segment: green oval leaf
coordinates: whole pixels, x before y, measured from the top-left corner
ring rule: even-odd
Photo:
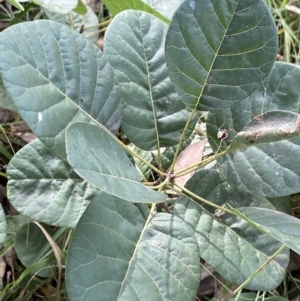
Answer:
[[[246,220],[250,220],[251,223],[258,225],[258,227],[262,229],[271,236],[281,242],[289,248],[300,254],[300,242],[299,238],[300,232],[300,223],[299,219],[281,212],[276,211],[264,208],[250,207],[252,208],[238,208],[238,210],[233,210],[242,217],[246,217]]]
[[[137,203],[158,203],[166,200],[166,195],[150,189],[140,183],[140,176],[137,170],[135,169],[130,160],[115,138],[103,127],[81,122],[82,123],[74,123],[69,126],[66,133],[66,143],[68,160],[70,164],[79,175],[93,185],[108,193],[127,201]]]
[[[65,143],[65,129],[69,123],[76,121],[90,121],[103,124],[112,131],[116,131],[119,126],[123,108],[120,104],[120,91],[114,77],[112,69],[98,48],[78,33],[61,24],[46,19],[32,22],[23,23],[10,27],[0,34],[0,67],[5,85],[15,103],[20,114],[34,132],[49,149],[61,159],[66,160]]]
[[[226,1],[200,1],[186,0],[175,13],[170,24],[166,40],[166,60],[170,77],[178,93],[188,107],[204,110],[219,109],[229,106],[249,96],[263,81],[270,71],[277,55],[277,31],[272,16],[263,0],[245,1],[234,0]]]
[[[296,113],[280,111],[273,111],[260,116],[249,123],[242,132],[239,132],[228,149],[230,153],[219,159],[221,171],[225,178],[234,186],[238,189],[247,191],[251,193],[271,197],[275,197],[289,195],[300,191],[300,172],[295,163],[300,160],[300,116]]]
[[[209,142],[212,147],[215,151],[220,147],[222,150],[229,146],[238,132],[242,131],[247,124],[254,118],[269,111],[282,110],[300,113],[298,104],[300,95],[299,83],[300,81],[300,67],[295,65],[276,61],[270,74],[252,94],[244,100],[225,109],[208,114],[207,123],[207,131]],[[218,137],[218,132],[224,130],[228,133],[228,138],[222,141]],[[219,146],[222,142],[222,147]]]
[[[281,243],[267,235],[262,233],[250,225],[245,221],[225,212],[221,210],[216,211],[210,206],[204,205],[195,199],[193,200],[187,197],[180,197],[174,207],[174,215],[182,218],[192,226],[195,231],[195,236],[199,245],[200,256],[222,276],[229,282],[239,285],[243,283],[281,247]],[[225,207],[229,204],[237,208],[246,207],[259,206],[265,208],[273,209],[273,206],[265,198],[252,195],[244,192],[238,191],[222,178],[219,172],[212,170],[199,170],[187,183],[186,188],[195,194],[211,202],[220,206]],[[249,289],[265,291],[274,289],[280,284],[285,276],[285,269],[289,262],[289,251],[287,250],[278,256],[256,275],[245,287]]]
[[[34,220],[43,222],[52,225],[72,228],[76,226],[77,222],[89,203],[100,191],[89,184],[75,173],[69,164],[65,163],[57,157],[42,143],[38,139],[24,146],[11,160],[7,168],[8,182],[7,186],[9,199],[18,212]]]
[[[189,225],[181,219],[170,214],[156,214],[148,221],[149,214],[145,217],[139,209],[134,205],[102,192],[98,197],[93,200],[83,215],[75,232],[69,247],[66,268],[68,294],[71,300],[83,300],[98,301],[100,295],[102,301],[141,301],[194,300],[200,277],[200,263],[197,250],[198,246],[193,236],[193,232]]]
[[[179,140],[184,129],[190,114],[174,89],[167,72],[165,61],[164,48],[165,38],[167,27],[162,21],[147,13],[138,11],[129,10],[121,13],[116,16],[111,23],[108,28],[105,35],[104,52],[114,69],[124,97],[125,104],[126,104],[122,121],[122,127],[125,133],[132,143],[142,149],[147,150],[158,149],[165,146],[172,146],[178,144]],[[195,126],[196,118],[194,118],[191,129]],[[190,130],[187,134],[187,137],[191,134]]]

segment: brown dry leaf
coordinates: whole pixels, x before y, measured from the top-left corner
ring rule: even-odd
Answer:
[[[52,297],[53,300],[53,296],[54,298],[56,291],[57,293],[57,289],[53,287],[48,285],[45,285],[40,287],[41,290],[48,299],[50,299]]]
[[[180,153],[175,164],[174,170],[175,174],[180,170],[190,166],[202,160],[203,153],[206,141],[207,140],[202,140],[204,141],[199,141],[192,144],[187,147],[184,151]],[[195,171],[192,172],[182,176],[175,179],[175,183],[180,184],[178,185],[184,186],[188,180],[192,177],[195,172]]]
[[[29,143],[36,139],[37,137],[36,135],[30,132],[29,132],[27,133],[26,133],[19,135],[19,139],[20,137],[24,142]]]
[[[12,126],[10,132],[10,136],[13,137],[17,137],[21,139],[27,143],[29,143],[36,139],[38,137],[33,133],[31,131],[25,123],[20,123],[20,124]]]

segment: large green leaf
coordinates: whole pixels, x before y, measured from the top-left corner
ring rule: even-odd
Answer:
[[[67,288],[70,300],[111,301],[141,301],[194,300],[200,277],[200,265],[197,242],[193,236],[193,229],[181,219],[170,214],[156,214],[148,221],[137,206],[102,192],[96,199],[92,201],[80,220],[69,247],[66,266]]]
[[[0,34],[0,66],[4,83],[12,98],[21,116],[35,133],[50,150],[62,159],[66,159],[65,146],[65,129],[68,124],[77,121],[90,121],[103,124],[112,131],[116,131],[119,126],[123,108],[120,104],[120,90],[114,78],[113,72],[99,48],[87,40],[80,34],[59,23],[45,20],[18,24],[9,28]]]
[[[140,183],[140,176],[138,172],[134,167],[125,152],[118,143],[115,137],[110,134],[104,127],[98,126],[91,124],[81,122],[71,124],[68,128],[66,134],[66,144],[68,159],[69,163],[79,175],[90,183],[101,189],[101,190],[127,201],[137,203],[157,203],[165,201],[167,197],[165,194],[157,192],[146,187]]]
[[[218,1],[202,1],[186,0],[175,13],[170,24],[166,40],[166,60],[170,77],[177,91],[187,106],[203,110],[220,109],[231,105],[249,96],[261,83],[271,70],[277,54],[277,31],[272,16],[263,0],[245,1],[238,0]]]
[[[297,253],[300,254],[300,242],[299,238],[300,232],[300,221],[299,219],[281,212],[276,211],[264,208],[250,207],[252,208],[238,208],[237,213],[240,213],[253,223],[255,225],[262,229],[271,236],[278,240]]]
[[[174,207],[174,212],[175,216],[179,216],[191,225],[195,231],[194,235],[198,241],[200,256],[211,266],[228,281],[239,285],[245,281],[281,247],[281,243],[267,235],[262,233],[250,225],[245,221],[233,215],[223,212],[219,210],[214,213],[214,208],[204,205],[195,199],[193,200],[187,197],[180,197]],[[187,183],[186,188],[195,194],[218,205],[223,207],[229,204],[235,208],[256,206],[264,208],[273,209],[273,207],[265,198],[238,191],[227,183],[216,170],[199,170]],[[276,288],[281,282],[285,275],[285,269],[289,262],[289,251],[286,249],[284,253],[279,255],[255,276],[246,286],[248,289],[263,290],[270,290]]]
[[[225,109],[221,112],[216,112],[209,115],[207,123],[207,130],[210,143],[215,151],[219,148],[221,141],[216,137],[221,128],[228,131],[229,136],[226,140],[222,141],[223,146],[228,147],[233,143],[235,144],[242,139],[254,135],[256,139],[251,139],[244,145],[252,147],[237,152],[232,155],[227,155],[225,159],[219,162],[225,162],[223,169],[231,183],[240,189],[245,189],[251,192],[272,196],[279,196],[291,194],[299,191],[299,185],[297,181],[297,177],[298,172],[294,163],[297,157],[299,146],[299,138],[284,140],[293,134],[285,135],[281,130],[285,130],[293,131],[297,121],[297,115],[283,112],[274,113],[262,114],[271,110],[286,110],[297,113],[299,109],[298,103],[300,94],[300,90],[297,83],[300,81],[300,68],[290,64],[276,62],[269,77],[257,88],[251,96],[237,104]],[[239,138],[235,141],[234,137],[245,128],[251,119],[254,119],[245,130],[249,133],[241,133]],[[257,145],[258,140],[264,140],[265,145],[261,144],[259,146],[253,146],[253,142]],[[282,140],[284,141],[268,144],[267,137],[275,142],[277,140]],[[288,162],[289,156],[293,157],[292,161]],[[278,120],[271,121],[275,116]],[[298,135],[296,130],[293,135]],[[238,178],[243,176],[243,180]],[[279,114],[277,117],[273,114]],[[279,156],[275,155],[279,152]]]
[[[165,146],[170,146],[178,144],[181,134],[186,124],[190,114],[175,91],[168,75],[165,62],[164,47],[167,25],[160,20],[149,14],[144,12],[131,10],[120,13],[116,16],[106,31],[104,52],[113,67],[124,96],[124,100],[126,104],[122,121],[122,127],[130,141],[140,148],[146,150],[158,149]]]
[[[244,129],[236,135],[228,150],[230,153],[226,155],[219,160],[222,173],[229,182],[238,189],[247,191],[251,193],[272,197],[283,196],[299,192],[300,190],[300,172],[296,163],[300,161],[300,116],[296,113],[281,111],[271,111],[250,122]]]
[[[13,206],[22,214],[34,220],[43,222],[51,225],[62,226],[71,228],[75,227],[80,217],[89,203],[100,191],[82,179],[74,172],[69,164],[65,163],[50,151],[38,139],[24,146],[11,160],[7,168],[8,182],[7,186],[8,190],[8,196]]]
[[[144,2],[140,0],[125,0],[127,1],[121,0],[105,0],[102,2],[104,2],[106,6],[112,14],[116,15],[121,12],[125,10],[133,9],[147,12],[162,20],[167,23],[171,22],[170,21],[165,15],[154,9],[151,6]]]
[[[215,151],[219,148],[221,141],[217,138],[219,130],[226,130],[229,136],[226,140],[222,141],[222,145],[229,146],[236,134],[244,129],[245,126],[255,117],[269,111],[276,110],[283,110],[300,113],[299,108],[300,88],[299,90],[300,74],[300,67],[295,65],[276,61],[270,74],[251,95],[242,101],[228,108],[208,114],[207,123],[207,133],[210,144]]]

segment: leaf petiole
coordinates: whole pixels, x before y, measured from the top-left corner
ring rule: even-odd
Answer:
[[[175,186],[182,190],[182,192],[183,192],[188,195],[195,199],[196,199],[210,206],[220,210],[226,212],[230,214],[237,215],[234,211],[231,210],[215,204],[195,194],[189,190],[180,185],[176,183],[174,183]]]

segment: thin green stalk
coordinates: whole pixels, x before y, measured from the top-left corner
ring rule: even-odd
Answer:
[[[151,208],[147,219],[145,223],[140,236],[136,244],[135,244],[136,246],[133,253],[128,265],[129,266],[130,266],[132,261],[134,260],[136,252],[137,252],[138,248],[139,245],[143,237],[143,235],[146,230],[148,225],[152,218],[154,214],[154,212],[156,208],[156,204],[152,203],[154,204],[151,204]],[[126,275],[124,275],[123,279],[126,279],[128,275],[129,271],[129,269],[127,269]]]
[[[6,123],[0,123],[0,126],[12,126],[20,124],[24,124],[24,121],[22,120],[17,120],[19,121],[15,121]]]
[[[158,185],[154,186],[147,186],[148,188],[153,189],[160,189],[162,188],[170,182],[170,181],[167,177],[163,182]]]
[[[15,155],[15,152],[9,139],[8,136],[7,136],[5,131],[1,125],[0,126],[0,127],[7,140],[14,155]]]
[[[132,150],[120,141],[121,140],[116,139],[116,140],[118,143],[125,151],[139,160],[149,167],[159,175],[164,177],[165,173],[161,171],[150,163],[143,158],[137,154]]]
[[[7,178],[7,177],[6,173],[0,172],[0,176]]]
[[[69,13],[68,16],[72,29],[76,31],[76,27],[73,19],[71,13]]]
[[[180,185],[176,183],[173,184],[180,189],[187,195],[191,196],[191,197],[196,199],[210,206],[228,213],[230,214],[237,215],[236,213],[231,210],[215,204],[197,195]]]
[[[62,249],[62,253],[64,253],[67,249],[69,245],[72,235],[74,231],[71,229],[69,230],[68,231],[67,238],[65,239]]]
[[[17,300],[21,300],[19,299],[23,297],[25,293],[27,288],[33,279],[36,278],[38,272],[39,272],[45,269],[52,268],[52,267],[55,268],[55,266],[47,266],[49,267],[45,267],[41,269],[32,275],[31,277],[24,288],[22,288],[22,290],[20,294],[19,295]]]
[[[179,195],[183,195],[182,191],[178,189],[173,186],[169,185],[166,185],[165,188],[169,190],[171,190],[178,194]]]
[[[112,19],[111,17],[111,19],[104,21],[100,23],[97,23],[97,24],[85,27],[85,29],[88,29],[97,28],[101,26],[104,26],[111,23]]]
[[[45,268],[49,268],[51,266],[49,266],[55,258],[54,254],[53,256],[48,257],[47,260],[41,261],[26,268],[18,278],[13,282],[9,284],[7,284],[1,292],[0,299],[1,299],[6,295],[7,291],[8,290],[12,290],[17,287],[20,286],[21,282],[25,279],[26,276],[33,274]]]
[[[10,241],[9,244],[4,247],[0,252],[0,257],[2,257],[10,250],[14,247],[14,241]]]

